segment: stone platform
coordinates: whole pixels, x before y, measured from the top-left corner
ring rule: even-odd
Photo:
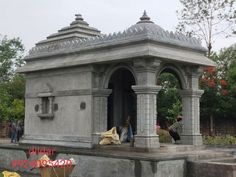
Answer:
[[[228,157],[232,156],[227,152],[221,152],[212,150],[204,149],[204,147],[199,147],[182,145],[162,144],[159,150],[155,152],[140,152],[126,144],[121,146],[108,146],[98,147],[94,149],[81,149],[61,147],[55,147],[55,155],[51,158],[58,159],[68,159],[73,157],[77,163],[76,167],[72,173],[71,177],[143,177],[189,177],[187,167],[188,162],[207,159],[215,159]],[[0,168],[5,169],[14,170],[25,176],[34,177],[38,176],[39,172],[37,169],[30,170],[30,168],[25,169],[20,167],[14,168],[11,165],[12,160],[25,159],[30,162],[34,159],[39,159],[41,155],[35,155],[29,156],[28,151],[30,146],[19,146],[2,144],[0,147]]]

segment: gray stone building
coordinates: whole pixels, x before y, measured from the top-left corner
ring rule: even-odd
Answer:
[[[206,51],[199,40],[165,30],[151,21],[145,12],[138,22],[122,32],[105,35],[95,28],[89,26],[80,15],[76,15],[75,21],[68,26],[49,36],[45,40],[38,42],[25,59],[26,64],[17,71],[26,75],[26,87],[25,136],[21,143],[32,144],[55,145],[73,147],[92,147],[98,143],[100,134],[114,126],[119,126],[123,124],[127,116],[131,116],[131,121],[135,134],[134,147],[150,149],[159,147],[159,139],[155,129],[156,119],[156,96],[161,87],[156,84],[158,76],[164,72],[171,72],[177,77],[181,85],[180,93],[182,98],[184,123],[182,138],[183,144],[201,145],[202,141],[199,124],[199,100],[203,92],[198,87],[198,80],[204,66],[214,66],[213,62],[204,56]]]

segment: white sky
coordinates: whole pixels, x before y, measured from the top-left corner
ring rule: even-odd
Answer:
[[[88,22],[91,26],[101,30],[101,32],[105,34],[120,31],[122,31],[137,22],[141,16],[144,10],[146,10],[148,15],[152,21],[159,25],[164,29],[174,31],[178,21],[177,20],[176,10],[181,8],[180,4],[178,0],[0,0],[0,34],[10,37],[20,37],[27,51],[28,50],[33,47],[35,43],[46,38],[49,35],[56,32],[63,27],[68,26],[74,19],[74,14],[78,13],[82,14],[84,20]],[[220,36],[213,46],[215,51],[223,47],[227,47],[236,42],[236,38],[226,39]]]

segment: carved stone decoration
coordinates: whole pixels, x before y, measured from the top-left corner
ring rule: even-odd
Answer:
[[[85,102],[81,102],[80,105],[80,110],[85,110],[86,108],[86,103]]]
[[[135,70],[137,74],[138,85],[147,85],[147,84],[151,85],[155,85],[156,83],[156,74],[160,67],[160,65],[161,61],[155,58],[139,58],[134,60],[133,61]]]
[[[39,104],[35,105],[34,109],[36,113],[37,112],[39,111],[39,105],[37,105]]]

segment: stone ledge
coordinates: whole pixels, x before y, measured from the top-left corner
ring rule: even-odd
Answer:
[[[162,87],[161,86],[151,85],[133,85],[132,88],[135,92],[137,94],[157,94],[159,90],[161,90]]]
[[[25,135],[21,141],[20,140],[20,145],[36,145],[55,146],[70,147],[79,148],[77,147],[86,148],[92,148],[92,141],[90,137],[85,137],[71,136],[67,136],[49,135],[37,135],[33,136]]]
[[[81,96],[88,95],[92,95],[92,89],[79,89],[77,90],[71,90],[55,91],[53,94],[53,96],[58,97],[75,96]],[[36,93],[27,93],[26,95],[25,93],[25,98],[38,98],[38,94]]]
[[[186,90],[180,90],[179,92],[182,98],[183,97],[195,97],[200,98],[201,96],[204,92],[204,90],[196,90],[188,89]]]
[[[198,135],[181,135],[181,139],[183,144],[192,145],[201,145],[203,144],[202,139],[202,135],[200,134]]]
[[[135,138],[134,147],[137,148],[144,149],[146,151],[154,151],[160,148],[159,137],[158,135],[148,136],[144,136],[136,135]]]

